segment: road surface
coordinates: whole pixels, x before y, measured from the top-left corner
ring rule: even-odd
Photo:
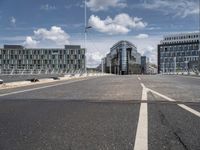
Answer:
[[[65,81],[61,81],[12,89],[0,90],[0,150],[91,150],[160,150],[200,150],[200,78],[196,77],[159,75],[152,75],[112,76],[94,77],[90,77],[83,79],[76,79]]]

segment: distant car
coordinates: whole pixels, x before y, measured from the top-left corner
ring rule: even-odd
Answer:
[[[50,77],[54,80],[60,80],[60,78],[58,77]]]
[[[71,77],[75,76],[75,73],[70,74],[70,78]]]
[[[33,79],[27,79],[27,81],[34,82],[39,82],[39,79],[35,78],[31,78]]]
[[[0,80],[0,84],[3,84],[3,80],[1,78]]]

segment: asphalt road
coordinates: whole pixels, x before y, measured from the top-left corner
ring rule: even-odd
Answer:
[[[41,85],[37,85],[4,90],[0,90],[0,150],[91,150],[131,150],[136,149],[163,150],[200,150],[200,116],[198,116],[200,111],[200,78],[194,77],[158,75],[148,76],[138,76],[117,76],[89,77],[85,79],[75,79],[68,81],[60,81],[53,83],[48,83]]]

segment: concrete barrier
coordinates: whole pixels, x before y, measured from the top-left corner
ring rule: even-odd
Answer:
[[[66,75],[62,77],[58,77],[61,79],[59,80],[53,80],[53,78],[47,78],[39,79],[39,82],[22,81],[18,81],[14,82],[4,83],[0,85],[0,90],[5,89],[15,88],[20,87],[33,85],[44,84],[44,83],[57,82],[63,80],[63,81],[66,80],[81,78],[84,78],[90,76],[90,77],[95,76],[93,77],[98,76],[107,76],[112,74],[105,74],[97,73],[99,74],[95,73],[88,73],[90,74],[85,74],[79,75],[81,74],[75,74],[74,76]]]

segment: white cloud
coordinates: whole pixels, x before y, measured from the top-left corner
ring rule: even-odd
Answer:
[[[147,34],[140,34],[136,36],[136,38],[141,39],[148,38],[150,36]]]
[[[150,45],[146,46],[146,47],[143,51],[143,55],[149,57],[151,63],[157,64],[157,48],[156,47],[152,45]]]
[[[16,23],[16,18],[12,16],[10,19],[10,23],[13,25],[17,24]]]
[[[135,17],[131,17],[127,14],[126,13],[122,13],[117,15],[112,19],[112,18],[108,16],[105,20],[101,20],[99,17],[94,15],[90,16],[89,21],[89,25],[91,26],[98,31],[104,33],[111,34],[109,35],[118,34],[126,34],[132,30],[130,29],[138,29],[145,28],[147,25],[147,23],[142,21],[142,18]]]
[[[46,5],[41,5],[40,8],[42,10],[56,10],[56,7],[54,5],[44,4]]]
[[[88,61],[87,66],[92,67],[96,67],[100,64],[101,60],[104,56],[101,52],[97,51],[89,53],[87,55],[87,63]]]
[[[199,12],[199,7],[198,0],[152,0],[150,1],[145,1],[143,5],[142,6],[147,9],[158,10],[164,12],[166,14],[176,14],[174,15],[180,17],[184,18],[188,16],[198,14]]]
[[[108,10],[108,8],[112,7],[117,8],[115,7],[119,8],[123,8],[127,6],[128,5],[124,2],[122,1],[124,0],[89,0],[86,2],[87,6],[88,7],[89,7],[91,11],[97,11]]]
[[[24,44],[23,42],[24,46],[34,48],[38,46],[36,45],[40,42],[33,39],[32,38],[31,36],[27,36],[25,41]]]
[[[69,9],[73,7],[70,3],[69,5],[65,5],[64,8]]]
[[[53,26],[50,29],[50,30],[44,28],[40,28],[34,31],[34,34],[31,38],[30,36],[26,38],[25,44],[29,42],[29,43],[34,44],[35,44],[35,46],[39,43],[44,45],[46,43],[50,43],[48,44],[59,46],[63,46],[67,44],[69,44],[69,38],[70,38],[68,34],[63,30],[62,29],[61,27]]]
[[[132,37],[134,38],[130,40],[132,43],[136,45],[139,52],[140,53],[145,56],[149,57],[151,63],[157,64],[157,46],[160,42],[161,39],[162,41],[162,36],[157,36],[153,35],[155,36],[151,35],[153,36],[149,36],[149,38],[146,38],[142,39],[142,40],[136,37]]]

